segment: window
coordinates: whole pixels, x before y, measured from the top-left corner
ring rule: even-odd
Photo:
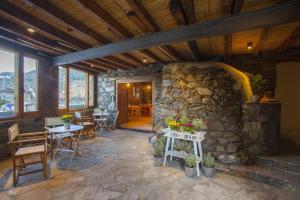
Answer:
[[[69,72],[69,109],[73,110],[77,109],[81,109],[85,108],[87,104],[86,102],[87,98],[86,99],[87,90],[86,92],[87,86],[87,80],[86,82],[87,73],[77,70],[73,69],[70,69]]]
[[[18,99],[18,85],[17,83],[18,79],[17,73],[18,75],[17,66],[17,59],[18,57],[16,52],[11,51],[0,48],[0,61],[1,59],[0,66],[0,118],[5,118],[15,116],[17,111]]]
[[[66,109],[67,107],[66,94],[67,96],[66,91],[67,87],[66,83],[67,73],[67,68],[61,67],[59,67],[59,109]]]
[[[24,57],[24,72],[23,70],[24,78],[23,84],[24,90],[24,112],[30,112],[37,111],[38,109],[38,60],[32,58]]]
[[[94,106],[94,77],[93,75],[89,75],[89,105],[90,107]]]

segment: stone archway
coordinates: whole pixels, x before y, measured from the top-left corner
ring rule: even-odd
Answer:
[[[163,69],[162,74],[162,93],[160,101],[156,109],[156,121],[162,121],[167,115],[176,115],[184,108],[188,110],[191,117],[198,117],[202,118],[208,122],[208,133],[206,136],[205,144],[203,145],[204,151],[212,151],[222,162],[233,163],[240,163],[239,156],[242,144],[241,136],[242,124],[242,106],[243,102],[248,100],[251,95],[251,91],[248,78],[243,73],[228,65],[216,62],[204,62],[202,63],[178,63],[166,65]]]

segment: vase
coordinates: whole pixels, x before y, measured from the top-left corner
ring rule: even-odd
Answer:
[[[185,166],[185,175],[188,177],[194,177],[195,175],[195,168],[192,168]]]
[[[214,173],[214,167],[210,168],[204,166],[204,172],[205,176],[210,177],[212,177]]]
[[[65,129],[68,129],[66,130],[70,129],[70,124],[72,123],[69,122],[65,122],[64,125]]]
[[[251,103],[258,103],[261,98],[261,95],[255,94],[253,94],[250,98]]]
[[[154,166],[159,167],[162,165],[162,157],[155,157],[154,155]]]

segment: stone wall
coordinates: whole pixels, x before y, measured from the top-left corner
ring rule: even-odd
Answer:
[[[9,146],[7,145],[8,139],[8,128],[14,124],[18,122],[20,132],[25,132],[44,131],[44,117],[47,116],[51,117],[57,115],[58,98],[58,68],[50,65],[50,60],[43,58],[39,58],[39,83],[38,87],[39,91],[39,112],[36,114],[28,116],[26,115],[19,117],[16,119],[9,119],[4,121],[0,121],[0,160],[1,160],[9,156],[10,152]]]
[[[258,156],[265,155],[276,155],[279,149],[280,131],[280,119],[281,103],[262,103],[256,104],[248,103],[243,105],[243,129],[242,133],[243,139],[243,148],[246,152],[250,159],[254,159]]]
[[[161,100],[155,111],[156,120],[161,121],[167,116],[172,115],[176,115],[184,109],[188,109],[190,117],[198,117],[202,118],[208,122],[208,132],[203,147],[204,151],[212,151],[222,162],[235,163],[239,162],[239,152],[241,148],[242,112],[243,94],[242,89],[235,79],[232,74],[222,68],[213,65],[199,68],[198,64],[182,64],[172,64],[164,67],[162,77],[162,95]]]

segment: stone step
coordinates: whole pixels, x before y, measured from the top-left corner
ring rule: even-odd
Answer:
[[[291,155],[289,156],[266,156],[258,157],[258,159],[257,161],[259,165],[274,169],[275,170],[281,170],[287,173],[288,172],[292,172],[300,174],[300,156],[296,155]]]
[[[271,170],[271,169],[266,167],[255,164],[251,165],[229,165],[219,164],[220,163],[216,164],[216,169],[219,171],[237,176],[243,177],[246,178],[265,183],[269,184],[274,186],[281,187],[289,183],[288,177],[283,173],[280,171]]]

